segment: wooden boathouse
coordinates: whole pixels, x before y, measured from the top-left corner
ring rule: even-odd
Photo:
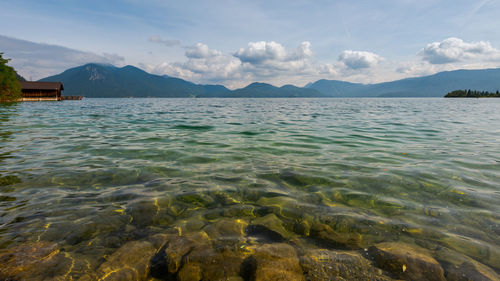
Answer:
[[[36,82],[20,81],[23,96],[21,101],[59,101],[63,99],[62,95],[62,91],[64,90],[63,84],[60,82]]]

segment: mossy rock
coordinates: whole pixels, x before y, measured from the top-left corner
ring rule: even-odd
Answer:
[[[487,281],[500,280],[500,278],[496,272],[487,266],[478,262],[471,258],[457,252],[441,246],[437,246],[433,251],[436,258],[444,267],[446,279],[450,281],[483,280]]]
[[[248,225],[248,222],[242,219],[229,219],[225,218],[206,226],[203,230],[210,236],[211,240],[216,242],[216,244],[224,246],[225,245],[233,245],[241,243],[245,241],[244,237],[246,233],[245,232]]]
[[[147,201],[142,201],[131,203],[127,208],[126,213],[132,217],[132,221],[131,223],[136,225],[140,227],[143,227],[151,225],[157,222],[157,218],[160,211],[160,207],[156,204],[154,200]]]
[[[227,248],[218,250],[213,248],[206,247],[204,248],[195,248],[188,254],[184,257],[182,267],[177,274],[177,280],[242,280],[240,274],[241,266],[248,253],[246,252]]]
[[[361,249],[362,236],[358,233],[343,233],[337,232],[330,227],[329,225],[321,223],[315,222],[312,226],[310,232],[310,237],[315,240],[320,244],[330,248]]]
[[[132,241],[125,244],[110,256],[99,268],[96,273],[99,279],[108,281],[115,280],[134,280],[138,281],[143,280],[147,280],[149,273],[149,263],[156,250],[152,244],[146,241]]]
[[[375,262],[377,266],[391,273],[394,277],[407,280],[413,280],[417,281],[421,280],[436,281],[445,281],[444,272],[440,264],[432,257],[428,251],[420,247],[397,242],[386,242],[375,245],[369,248],[368,252]]]
[[[370,261],[363,257],[360,253],[351,251],[333,251],[325,249],[309,249],[304,252],[300,258],[300,262],[307,280],[312,281],[333,280],[337,280],[384,281],[392,280],[391,278],[383,274],[383,271],[373,266]]]
[[[278,196],[274,197],[261,197],[256,203],[256,205],[270,209],[274,214],[279,215],[285,218],[294,219],[300,218],[300,216],[303,212],[301,207],[299,203],[296,199],[284,196]]]
[[[206,225],[206,221],[204,217],[200,214],[198,214],[185,219],[181,219],[174,222],[171,226],[178,229],[178,232],[182,235],[186,233],[195,232],[200,230]]]
[[[0,280],[63,280],[69,278],[74,260],[68,253],[61,252],[56,243],[40,241],[40,242],[21,244],[8,249],[0,254]]]
[[[278,243],[274,244],[265,244],[253,247],[254,254],[246,259],[243,263],[241,273],[245,280],[252,280],[259,281],[270,280],[283,281],[296,280],[298,281],[305,280],[295,249],[290,245],[282,243]]]
[[[224,217],[235,218],[253,218],[256,216],[254,212],[256,207],[252,205],[238,204],[236,205],[229,206],[224,208],[223,215]]]
[[[253,220],[246,230],[247,234],[251,236],[254,236],[263,241],[274,242],[284,241],[289,239],[295,235],[286,229],[282,220],[281,220],[274,214],[269,214],[265,216],[257,218]]]
[[[190,192],[191,193],[187,193],[176,196],[175,200],[188,204],[191,207],[199,207],[206,208],[210,206],[214,203],[214,199],[210,196],[207,194],[202,193]]]
[[[201,251],[212,247],[209,238],[209,237],[205,232],[202,231],[198,232],[190,233],[183,236],[177,236],[173,235],[168,237],[168,241],[166,243],[156,254],[151,260],[150,266],[151,268],[151,275],[156,278],[165,279],[172,278],[177,274],[183,263],[183,259],[190,251]]]
[[[19,183],[21,183],[21,179],[19,177],[11,175],[7,176],[0,176],[0,186],[6,186],[13,185]]]
[[[483,263],[496,268],[500,270],[500,248],[494,245],[490,246],[485,243],[469,238],[458,236],[452,235],[454,236],[449,236],[441,240],[440,242],[444,243],[447,247],[453,249],[470,257],[474,258]]]
[[[307,220],[299,220],[294,223],[294,232],[302,236],[306,237],[310,235],[311,223]]]

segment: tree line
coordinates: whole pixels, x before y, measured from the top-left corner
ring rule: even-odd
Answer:
[[[0,102],[10,102],[19,100],[22,96],[21,86],[17,78],[17,74],[13,68],[7,65],[10,59],[3,59],[3,53],[0,53]]]
[[[446,97],[444,98],[474,98],[493,97],[500,97],[500,94],[498,90],[496,92],[480,91],[473,90],[467,89],[469,90],[457,90],[450,92],[444,96]]]

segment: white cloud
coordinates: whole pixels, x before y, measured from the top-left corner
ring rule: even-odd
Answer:
[[[221,52],[216,50],[212,50],[205,44],[201,43],[197,43],[196,45],[191,47],[187,47],[185,54],[185,56],[189,58],[200,59],[218,56],[221,55]]]
[[[43,44],[17,39],[0,35],[0,49],[4,53],[4,57],[12,59],[10,63],[20,74],[26,78],[35,80],[60,73],[69,68],[92,62],[99,63],[120,64],[124,62],[124,58],[116,54],[110,54],[106,53],[99,55],[94,53],[81,51],[55,45]]]
[[[219,50],[210,49],[206,44],[199,43],[194,46],[187,48],[185,55],[187,59],[185,62],[166,62],[156,65],[145,65],[146,70],[158,74],[166,74],[170,76],[177,77],[195,82],[204,83],[219,83],[222,81],[229,81],[243,78],[241,77],[241,62],[236,58],[230,55],[224,55]]]
[[[434,42],[429,44],[418,53],[424,60],[432,64],[443,64],[473,60],[500,60],[500,50],[493,48],[490,43],[486,41],[472,42],[465,42],[461,39],[452,37],[440,42]]]
[[[304,84],[312,80],[319,75],[330,77],[337,74],[334,64],[317,64],[312,59],[311,42],[302,42],[297,48],[289,50],[279,43],[273,41],[249,42],[246,48],[241,48],[232,54],[225,54],[217,50],[210,49],[206,44],[199,43],[195,46],[187,48],[185,55],[187,59],[185,62],[167,62],[157,65],[148,65],[145,69],[158,74],[165,74],[200,83],[223,83],[229,87],[244,86],[251,82],[258,81],[279,84],[294,82]]]
[[[151,42],[161,44],[166,46],[169,47],[179,46],[182,43],[178,40],[172,39],[162,39],[161,37],[157,36],[153,36],[148,40]]]
[[[338,60],[342,63],[349,69],[356,70],[360,69],[371,68],[375,66],[380,62],[384,60],[381,56],[371,52],[361,51],[346,50],[341,53]]]
[[[280,44],[273,41],[269,42],[262,41],[258,42],[249,42],[247,48],[241,48],[233,55],[238,58],[243,62],[253,64],[258,64],[262,63],[266,61],[279,61],[284,60],[286,56],[286,52],[284,47]]]

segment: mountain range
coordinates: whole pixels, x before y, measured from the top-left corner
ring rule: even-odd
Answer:
[[[442,97],[448,92],[459,89],[470,89],[482,91],[495,91],[500,89],[500,69],[468,70],[461,70],[442,72],[433,75],[374,84],[364,84],[333,80],[319,80],[304,87],[298,87],[290,85],[279,87],[264,83],[253,83],[241,89],[231,90],[221,85],[202,85],[176,78],[151,74],[132,66],[127,66],[120,68],[115,66],[92,63],[66,70],[60,74],[44,78],[39,81],[59,81],[63,83],[65,90],[65,95],[80,95],[85,97],[106,98],[137,97],[253,97],[257,98],[272,97],[288,98],[293,97]]]

